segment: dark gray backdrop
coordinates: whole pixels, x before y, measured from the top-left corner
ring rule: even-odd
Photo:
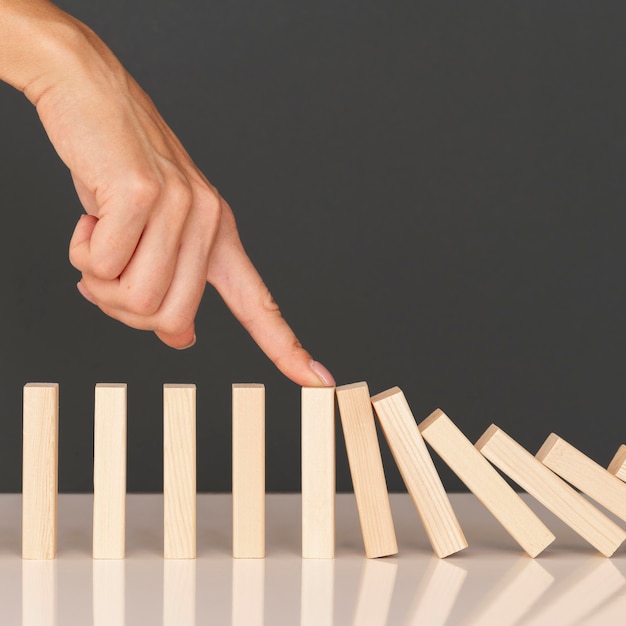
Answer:
[[[604,464],[626,437],[624,418],[624,240],[626,73],[625,4],[621,2],[416,2],[248,0],[202,2],[153,0],[83,2],[67,0],[59,4],[88,23],[105,39],[151,96],[200,167],[233,205],[246,247],[303,343],[344,383],[367,379],[373,394],[395,384],[403,387],[418,419],[441,406],[473,440],[494,420],[533,452],[553,430]],[[0,91],[2,244],[0,250],[4,286],[0,322],[0,491],[21,489],[21,389],[24,382],[49,380],[61,383],[60,488],[66,491],[91,490],[93,384],[102,381],[125,381],[129,384],[128,485],[133,492],[162,489],[161,385],[165,382],[195,382],[198,386],[198,487],[202,490],[230,490],[230,383],[265,382],[267,390],[267,483],[269,490],[299,490],[299,389],[276,372],[209,288],[198,315],[198,346],[183,354],[163,347],[151,334],[127,329],[81,299],[74,286],[78,276],[67,261],[67,245],[80,209],[67,173],[50,146],[33,110],[21,95],[2,84]],[[342,441],[338,437],[338,489],[351,488]],[[403,489],[400,478],[384,445],[385,466],[391,490]],[[462,485],[439,464],[448,489]]]

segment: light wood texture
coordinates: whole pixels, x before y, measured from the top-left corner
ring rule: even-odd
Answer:
[[[336,486],[335,473],[335,388],[302,388],[302,403],[301,410],[302,426],[301,430],[302,462],[302,558],[333,558],[335,551],[335,494]]]
[[[436,555],[442,558],[457,552],[467,547],[467,542],[449,500],[404,394],[396,387],[375,396],[371,400],[392,453]]]
[[[122,559],[125,555],[125,506],[126,492],[127,388],[126,384],[97,384],[95,390],[94,429],[94,462],[93,545],[93,559]]]
[[[529,556],[534,557],[543,551],[556,538],[549,530],[446,415],[438,409],[419,425],[419,429],[425,439],[448,465],[521,546]]]
[[[621,480],[626,482],[626,445],[621,445],[611,462],[608,468],[608,471],[613,474]]]
[[[476,448],[497,467],[604,555],[610,557],[626,539],[626,532],[539,461],[519,444],[495,425],[491,425],[476,444]]]
[[[263,384],[234,384],[232,388],[232,486],[233,508],[233,557],[238,558],[263,558],[265,554],[265,389]]]
[[[192,559],[196,557],[196,385],[179,385],[165,384],[164,390],[164,559]]]
[[[398,550],[386,483],[368,387],[366,383],[355,383],[337,388],[337,395],[345,442],[366,554],[369,559],[395,554]]]
[[[93,626],[125,626],[125,560],[94,560],[93,565],[93,578],[92,582],[93,594]]]
[[[580,451],[557,435],[552,432],[536,455],[537,459],[565,480],[626,522],[626,484]]]
[[[52,559],[56,557],[57,543],[58,452],[58,383],[29,383],[24,387],[23,408],[23,462],[22,495],[22,559]]]

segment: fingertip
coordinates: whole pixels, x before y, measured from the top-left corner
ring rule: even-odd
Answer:
[[[315,375],[322,384],[321,386],[328,387],[332,387],[336,385],[336,382],[333,376],[327,368],[321,363],[312,359],[310,362],[310,368]],[[318,382],[318,386],[320,386]]]
[[[182,334],[178,335],[172,335],[158,331],[154,332],[160,340],[168,346],[177,350],[185,350],[193,347],[196,343],[197,339],[194,326],[192,326],[189,330]]]

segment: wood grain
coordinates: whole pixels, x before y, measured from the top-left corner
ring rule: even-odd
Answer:
[[[164,417],[163,421],[164,451],[164,559],[196,559],[196,386],[191,384],[185,385],[165,384],[164,389]]]
[[[335,388],[317,387],[315,388],[302,388],[302,401],[301,410],[302,426],[301,431],[302,461],[302,558],[333,558],[335,553],[335,495],[336,487],[335,472]]]
[[[398,550],[387,488],[369,393],[367,384],[363,382],[337,387],[337,395],[345,442],[366,554],[369,559],[396,554]]]
[[[56,557],[57,545],[58,456],[58,383],[29,383],[24,387],[23,408],[23,472],[22,495],[22,559],[52,559]]]
[[[621,445],[612,460],[608,468],[608,471],[613,474],[621,480],[626,482],[626,445]]]
[[[93,545],[92,551],[94,559],[122,559],[125,555],[125,510],[126,488],[127,410],[127,384],[119,384],[97,384],[95,390],[94,427],[94,460]]]
[[[610,557],[626,539],[626,532],[583,497],[497,426],[491,425],[476,444],[476,448],[490,461],[504,473],[592,545],[605,556]]]
[[[421,519],[435,554],[441,558],[451,555],[467,547],[467,542],[449,500],[404,394],[397,386],[371,398],[372,402],[390,449],[394,457],[409,493]]]
[[[536,455],[537,459],[565,480],[626,522],[626,484],[580,451],[557,435],[552,433]]]
[[[261,384],[234,384],[232,388],[232,486],[233,508],[233,557],[238,558],[263,558],[265,554],[265,387]]]
[[[543,551],[556,538],[549,530],[455,425],[445,413],[438,409],[419,425],[419,429],[425,439],[448,465],[521,546],[529,556],[534,557]]]

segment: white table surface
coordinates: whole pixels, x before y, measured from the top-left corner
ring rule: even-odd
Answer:
[[[55,561],[22,561],[20,557],[21,495],[0,494],[0,624],[15,626],[89,626],[189,626],[197,624],[249,626],[344,626],[406,626],[543,624],[553,626],[597,624],[603,626],[626,624],[626,547],[621,547],[612,559],[606,559],[527,496],[526,500],[557,536],[557,541],[535,560],[528,558],[471,494],[452,494],[452,502],[470,545],[467,550],[441,561],[433,556],[418,517],[407,494],[390,496],[400,551],[397,556],[376,560],[365,560],[353,494],[337,495],[337,557],[333,561],[300,559],[300,495],[272,495],[267,496],[267,558],[260,560],[232,560],[231,555],[231,499],[229,495],[198,495],[198,559],[186,561],[162,560],[162,495],[129,495],[127,499],[127,559],[119,561],[92,561],[91,556],[91,495],[59,495],[59,553]]]

